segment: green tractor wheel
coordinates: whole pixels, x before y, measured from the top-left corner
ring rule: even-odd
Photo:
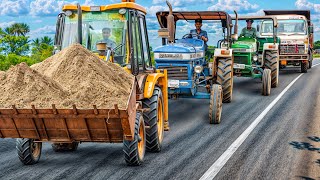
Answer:
[[[266,68],[271,70],[271,87],[274,88],[278,86],[279,72],[279,65],[278,52],[276,51],[266,51],[265,60],[265,66]]]
[[[230,58],[222,58],[218,59],[217,83],[222,86],[223,92],[223,102],[226,103],[230,103],[232,99],[233,87],[233,76],[232,63],[232,59]]]
[[[267,96],[269,96],[271,92],[271,70],[269,69],[264,69],[262,77],[262,95]]]
[[[216,84],[212,85],[210,100],[209,112],[209,116],[210,124],[219,124],[221,120],[222,104],[222,97],[223,93],[222,92],[222,87],[219,85]]]

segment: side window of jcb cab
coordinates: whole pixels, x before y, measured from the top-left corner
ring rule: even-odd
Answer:
[[[140,67],[144,67],[142,68],[149,67],[151,66],[151,61],[149,47],[148,36],[146,26],[145,17],[142,13],[134,11],[130,12],[131,18],[131,27],[132,31],[128,33],[132,33],[132,41],[134,58],[139,62]]]

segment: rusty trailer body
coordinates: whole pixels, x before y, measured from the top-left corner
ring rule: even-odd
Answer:
[[[75,104],[72,109],[56,109],[53,104],[51,109],[38,109],[34,106],[30,107],[30,109],[18,109],[13,105],[11,109],[0,109],[0,138],[27,138],[34,139],[41,142],[48,141],[59,143],[84,142],[100,142],[121,143],[125,140],[133,141],[134,135],[134,128],[136,113],[139,105],[136,101],[136,85],[133,83],[132,91],[127,103],[127,109],[123,110],[119,109],[116,103],[113,109],[98,109],[94,104],[91,109],[77,109]]]

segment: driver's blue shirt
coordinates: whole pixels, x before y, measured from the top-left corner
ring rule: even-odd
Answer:
[[[200,39],[203,35],[206,39],[208,39],[207,32],[203,30],[200,30],[200,33],[197,33],[197,31],[195,28],[194,30],[190,30],[190,34],[197,34],[199,37],[200,35]],[[207,43],[205,42],[204,41],[205,45],[205,50],[207,47]]]

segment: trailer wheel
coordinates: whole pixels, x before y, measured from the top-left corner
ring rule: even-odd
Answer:
[[[219,85],[215,84],[212,86],[210,98],[209,114],[209,118],[210,124],[218,124],[220,123],[222,108],[222,98],[223,94],[222,91],[222,87]]]
[[[126,160],[127,165],[133,166],[137,166],[142,164],[144,158],[145,152],[146,139],[145,126],[144,122],[143,117],[140,112],[137,112],[136,116],[135,125],[134,139],[132,141],[124,140],[123,143],[123,149],[125,157],[125,162]]]
[[[56,152],[72,151],[76,151],[78,147],[79,143],[80,142],[73,142],[71,143],[52,143],[52,149]]]
[[[32,165],[38,163],[39,159],[40,161],[42,147],[42,143],[40,142],[34,142],[34,140],[32,139],[22,138],[18,138],[16,141],[16,147],[18,155],[19,158],[22,163],[26,165]]]
[[[271,92],[271,70],[269,69],[264,69],[262,77],[262,95],[267,96],[269,96]]]
[[[271,70],[271,87],[274,88],[278,86],[279,69],[279,65],[278,52],[276,51],[266,51],[265,62],[265,67]]]
[[[226,103],[230,103],[232,99],[233,87],[233,74],[232,63],[232,59],[230,58],[220,58],[219,60],[218,58],[217,79],[217,83],[222,86],[223,92],[223,102]]]
[[[144,119],[145,125],[150,127],[146,129],[146,149],[147,151],[156,152],[160,152],[164,134],[164,106],[162,92],[160,88],[159,87],[155,87],[151,98],[143,100],[142,102],[143,104],[143,108],[149,108],[149,111],[143,113],[143,117]]]
[[[308,67],[309,67],[308,63],[305,63],[301,62],[301,72],[303,73],[307,73]]]

